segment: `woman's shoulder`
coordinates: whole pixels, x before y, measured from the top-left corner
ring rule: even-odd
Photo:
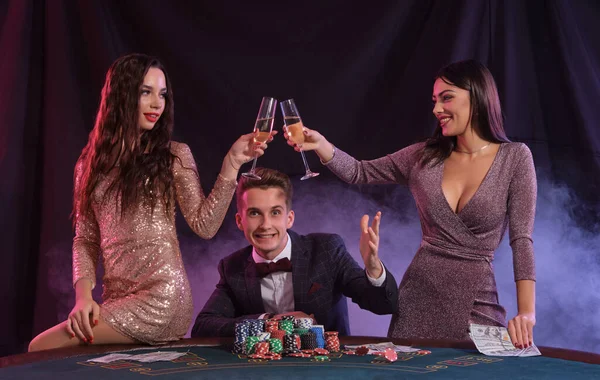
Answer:
[[[171,151],[174,155],[184,154],[190,152],[190,149],[188,145],[184,143],[175,141],[172,140],[170,143],[170,147]]]
[[[533,157],[530,149],[525,143],[519,142],[509,142],[507,143],[502,143],[502,149],[506,152],[508,157],[512,159],[520,161],[520,160],[529,158]]]

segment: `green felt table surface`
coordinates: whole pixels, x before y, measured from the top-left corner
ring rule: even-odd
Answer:
[[[524,379],[587,379],[600,378],[600,355],[548,348],[541,349],[544,356],[526,358],[492,357],[481,355],[467,342],[437,342],[433,341],[411,342],[415,346],[432,352],[426,355],[400,354],[397,362],[388,363],[373,355],[357,356],[334,353],[325,362],[317,361],[313,358],[297,358],[285,357],[280,360],[267,360],[255,359],[231,353],[231,341],[227,339],[208,339],[196,338],[161,347],[125,346],[101,346],[51,350],[44,352],[0,358],[0,379],[101,379],[110,378],[127,379],[155,377],[173,379],[305,379],[309,378],[328,379],[399,379],[408,378],[431,379],[480,379],[497,378]],[[170,362],[143,363],[126,360],[105,364],[87,360],[101,357],[110,352],[125,352],[129,354],[147,353],[156,351],[168,351],[185,352],[185,356]],[[358,344],[385,341],[390,339],[370,337],[342,337],[342,344]]]

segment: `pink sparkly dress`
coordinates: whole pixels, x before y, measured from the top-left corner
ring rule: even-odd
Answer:
[[[76,234],[73,244],[73,284],[85,277],[95,285],[96,262],[101,255],[104,269],[103,284],[103,302],[100,306],[102,319],[117,331],[133,339],[150,344],[159,344],[181,339],[189,328],[193,315],[193,307],[191,290],[183,264],[175,228],[175,210],[174,201],[170,215],[160,197],[152,214],[149,206],[141,202],[120,218],[120,209],[113,198],[101,204],[102,196],[115,176],[110,174],[103,177],[92,195],[93,218],[77,215]],[[190,226],[199,236],[208,239],[216,234],[224,218],[236,188],[236,183],[219,176],[210,195],[206,198],[201,187],[194,159],[188,146],[181,143],[172,142],[172,153],[181,159],[174,158],[173,168],[175,196],[183,215]],[[76,168],[76,185],[80,178],[82,168],[79,162]]]
[[[506,324],[506,312],[499,302],[492,264],[494,253],[501,241],[508,225],[510,242],[512,248],[515,280],[535,280],[532,234],[534,219],[537,188],[534,164],[530,150],[523,143],[502,143],[489,170],[477,191],[460,212],[455,213],[448,204],[441,187],[444,164],[422,166],[418,160],[425,143],[418,143],[378,159],[360,162],[338,149],[334,157],[327,165],[340,179],[350,183],[390,183],[407,184],[415,200],[422,227],[422,241],[399,286],[397,311],[393,316],[387,336],[398,338],[410,338],[468,340],[468,323],[502,326]]]

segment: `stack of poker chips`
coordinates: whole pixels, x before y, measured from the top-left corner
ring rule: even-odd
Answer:
[[[276,330],[272,332],[271,333],[271,339],[278,339],[281,343],[283,346],[283,341],[284,337],[286,334],[286,332],[282,330]]]
[[[339,352],[340,350],[340,343],[338,335],[338,332],[332,331],[328,331],[324,333],[326,341],[326,349],[331,352]]]
[[[281,340],[280,339],[272,338],[268,340],[269,344],[269,348],[271,352],[280,354],[283,350],[283,344]]]
[[[326,344],[324,336],[324,326],[322,325],[314,325],[310,328],[310,332],[314,334],[317,347],[314,348],[325,348]]]
[[[254,347],[254,353],[262,355],[266,355],[269,351],[269,343],[267,342],[258,342]]]
[[[251,354],[255,352],[255,346],[259,343],[261,343],[258,337],[256,336],[249,336],[246,340],[245,346],[246,354]],[[268,349],[268,345],[267,343],[267,347]]]
[[[301,340],[301,347],[302,349],[313,350],[317,348],[318,348],[317,340],[316,338],[316,334],[312,332],[307,332],[307,333],[300,336]]]
[[[281,359],[281,354],[286,354],[290,356],[311,357],[315,355],[327,356],[331,352],[340,352],[340,344],[337,332],[324,332],[324,325],[313,325],[312,318],[300,318],[296,319],[292,316],[285,316],[280,320],[271,320],[249,319],[235,325],[234,354],[247,354],[249,358],[274,359]]]
[[[294,324],[296,328],[303,329],[310,329],[312,326],[313,322],[312,318],[298,318],[294,320]]]
[[[265,323],[265,331],[271,333],[279,329],[279,324],[277,320],[267,320]]]
[[[298,341],[300,337],[296,334],[288,334],[284,336],[284,344],[283,348],[285,353],[291,353],[299,351],[301,346],[300,345]]]
[[[279,329],[285,331],[287,335],[288,334],[292,334],[294,329],[294,324],[293,320],[288,320],[283,320],[279,321]]]
[[[249,324],[245,321],[243,322],[235,324],[235,328],[234,353],[241,354],[245,353],[245,342],[247,338],[250,334],[249,333]]]
[[[301,335],[300,336],[309,332],[309,329],[299,328],[295,328],[293,331],[294,335],[295,334]]]
[[[247,355],[253,359],[261,359],[278,360],[282,359],[280,354],[270,350],[270,346],[268,342],[258,342],[255,346],[255,353]],[[280,342],[279,341],[275,339],[276,342]]]
[[[257,336],[261,333],[265,331],[265,320],[257,319],[253,319],[251,320],[247,320],[249,324],[249,332],[250,336]]]

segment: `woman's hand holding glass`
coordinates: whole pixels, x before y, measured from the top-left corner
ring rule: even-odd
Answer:
[[[255,158],[263,155],[268,146],[267,144],[271,142],[277,131],[272,131],[270,138],[263,142],[255,141],[255,132],[241,135],[233,144],[225,157],[222,165],[221,174],[224,178],[231,180],[236,180],[239,170],[242,165],[255,159]]]
[[[259,157],[263,155],[268,146],[267,144],[271,142],[278,131],[273,130],[270,136],[265,142],[256,141],[255,139],[256,133],[254,132],[242,135],[231,147],[228,153],[228,158],[231,164],[237,169],[242,165],[253,160],[255,157]]]
[[[333,155],[333,145],[322,135],[318,131],[309,129],[304,125],[303,130],[304,140],[300,148],[298,145],[291,137],[291,135],[286,126],[283,127],[284,132],[284,136],[287,141],[287,144],[293,147],[297,152],[314,150],[320,158],[322,162],[326,162],[332,159]]]
[[[305,169],[305,174],[300,180],[304,180],[318,176],[320,173],[312,172],[310,169],[303,150],[304,138],[304,129],[302,120],[297,107],[293,99],[284,100],[280,105],[284,119],[285,133],[296,145],[299,148]]]

